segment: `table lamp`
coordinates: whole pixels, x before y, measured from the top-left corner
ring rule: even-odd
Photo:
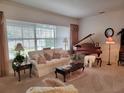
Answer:
[[[20,55],[20,51],[24,51],[24,49],[21,43],[17,43],[16,48],[15,46],[15,50],[16,52],[17,50]]]

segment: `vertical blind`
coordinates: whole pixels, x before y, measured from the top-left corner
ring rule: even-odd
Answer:
[[[26,22],[11,20],[7,20],[7,33],[8,39],[9,55],[10,59],[14,58],[15,54],[15,51],[14,50],[17,43],[22,43],[22,44],[25,49],[25,53],[29,52],[27,51],[40,50],[47,47],[54,48],[62,48],[64,49],[65,48],[64,41],[63,43],[64,38],[67,38],[68,41],[66,46],[69,51],[69,49],[70,43],[69,45],[70,39],[70,28],[66,26],[58,26],[54,25],[42,24]]]

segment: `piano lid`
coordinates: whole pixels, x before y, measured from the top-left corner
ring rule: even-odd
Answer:
[[[93,34],[90,34],[78,41],[74,46],[78,46],[77,47],[83,43],[84,41],[85,40],[89,38],[92,42],[94,44],[95,44],[92,38],[92,36],[96,33],[91,33]]]

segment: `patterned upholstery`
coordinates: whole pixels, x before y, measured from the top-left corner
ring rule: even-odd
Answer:
[[[38,51],[32,51],[28,53],[31,60],[30,61],[33,65],[33,66],[32,70],[35,75],[39,77],[43,76],[51,72],[55,71],[55,68],[59,66],[65,65],[70,63],[70,59],[69,55],[65,57],[56,58],[55,60],[54,56],[51,60],[47,60],[46,58],[46,62],[41,62],[39,65],[38,60],[32,60],[31,56],[32,58],[32,54],[33,55],[37,54],[35,55],[41,55],[41,54],[45,56],[45,55],[43,54],[46,53],[46,49],[44,53],[44,51],[45,50],[40,50]],[[49,49],[49,53],[47,50],[48,54],[50,54],[52,56],[54,52],[55,51],[56,51],[55,49],[51,49],[50,51]],[[67,55],[66,51],[65,51],[61,49],[60,51],[64,51],[66,54]],[[60,50],[58,49],[57,49],[58,52]]]
[[[47,86],[52,87],[56,87],[65,86],[64,82],[60,81],[59,79],[53,78],[45,78],[44,80],[43,78],[43,83]]]
[[[67,85],[69,86],[59,87],[32,87],[27,90],[26,93],[78,93],[78,90],[72,85]]]

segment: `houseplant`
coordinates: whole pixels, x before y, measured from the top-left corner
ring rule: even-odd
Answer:
[[[83,63],[84,61],[84,55],[82,54],[73,54],[71,57],[72,63]]]
[[[23,61],[24,63],[25,57],[19,53],[17,53],[17,54],[13,61],[15,62],[19,62],[21,64]]]
[[[25,57],[19,53],[18,52],[12,63],[13,70],[14,69],[16,69],[16,67],[20,66],[22,62],[26,61],[25,60]]]

